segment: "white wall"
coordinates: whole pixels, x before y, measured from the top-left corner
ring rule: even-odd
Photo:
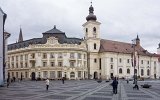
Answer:
[[[3,14],[0,10],[0,85],[3,85]]]

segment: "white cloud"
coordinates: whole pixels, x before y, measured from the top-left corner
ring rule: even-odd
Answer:
[[[66,32],[67,36],[76,37],[82,38],[84,36],[82,24],[86,22],[85,18],[88,14],[88,9],[90,5],[90,0],[1,0],[0,5],[4,11],[8,15],[5,26],[6,31],[10,32],[13,35],[9,39],[9,43],[15,42],[18,37],[19,33],[19,28],[21,24],[23,31],[24,39],[36,38],[37,37],[42,37],[42,33],[46,31],[51,29],[55,25],[62,31]],[[104,0],[93,0],[93,5],[97,18],[101,23],[101,37],[108,39],[117,40],[127,42],[131,42],[132,39],[136,37],[137,33],[139,34],[141,41],[141,45],[147,50],[152,52],[156,52],[156,50],[160,41],[160,9],[160,0]]]

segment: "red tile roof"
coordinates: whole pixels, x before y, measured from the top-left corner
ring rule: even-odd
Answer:
[[[131,43],[128,43],[116,41],[109,40],[101,39],[100,44],[100,48],[99,52],[111,52],[122,53],[129,54],[133,53],[134,49],[134,48],[133,48]],[[138,54],[146,56],[157,56],[157,54],[154,54],[150,53],[146,50],[140,46],[135,46],[135,49],[138,53]]]

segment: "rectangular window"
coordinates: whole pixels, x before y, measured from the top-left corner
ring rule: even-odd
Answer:
[[[8,64],[8,68],[10,68],[10,64]]]
[[[8,57],[8,62],[10,62],[10,57]]]
[[[12,63],[12,68],[14,68],[14,63]]]
[[[16,72],[16,78],[20,78],[18,76],[18,72]]]
[[[12,61],[14,61],[14,56],[12,56]]]
[[[48,72],[47,71],[43,71],[43,76],[44,78],[48,78]]]
[[[75,54],[74,53],[70,53],[70,58],[75,58]]]
[[[70,67],[74,67],[75,65],[74,66],[75,62],[71,61],[70,63]]]
[[[113,69],[113,65],[111,65],[111,69]]]
[[[35,54],[33,52],[31,55],[31,59],[34,59],[35,58]]]
[[[18,56],[16,56],[16,61],[18,61]]]
[[[43,62],[43,67],[47,67],[47,62]]]
[[[62,67],[63,62],[62,64],[62,62],[58,62],[58,66],[61,67]]]
[[[58,73],[57,77],[58,75],[58,78],[60,78],[62,77],[62,71],[58,71],[57,75]]]
[[[55,71],[50,71],[50,77],[51,79],[55,79]]]
[[[110,58],[110,62],[113,62],[113,58]]]
[[[84,53],[84,59],[86,59],[86,55]]]
[[[50,56],[50,58],[55,58],[55,54],[53,53],[51,53]]]
[[[141,60],[141,64],[143,64],[143,60]]]
[[[51,67],[55,67],[55,62],[51,62],[50,65],[51,63]]]
[[[120,64],[122,61],[122,59],[120,57],[119,60]]]
[[[31,62],[31,67],[35,67],[35,62],[33,62],[35,61]]]
[[[81,78],[81,71],[78,71],[78,77]]]
[[[12,77],[14,77],[14,72],[12,72]]]
[[[130,63],[130,59],[127,59],[127,63]]]
[[[154,61],[154,65],[156,68],[156,61]]]
[[[47,53],[43,53],[43,59],[46,59],[47,57]]]
[[[28,56],[29,55],[25,54],[25,60],[28,60]]]
[[[26,69],[28,65],[26,61],[25,65]]]
[[[94,60],[94,63],[98,62],[97,61],[96,57]]]
[[[149,64],[149,61],[147,61],[147,64]]]
[[[62,58],[62,53],[58,53],[58,58]]]
[[[81,53],[78,53],[78,59],[81,59]]]
[[[101,71],[101,57],[99,60],[99,68]]]
[[[23,55],[21,55],[20,58],[21,61],[23,61]]]
[[[16,63],[16,68],[18,68],[18,63]]]
[[[22,69],[23,67],[23,63],[20,63],[21,67]]]
[[[86,67],[86,61],[84,61],[84,67]]]

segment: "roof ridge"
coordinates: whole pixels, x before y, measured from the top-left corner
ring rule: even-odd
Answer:
[[[108,41],[119,42],[120,43],[131,44],[131,43],[119,41],[114,40],[102,39],[100,40]]]

